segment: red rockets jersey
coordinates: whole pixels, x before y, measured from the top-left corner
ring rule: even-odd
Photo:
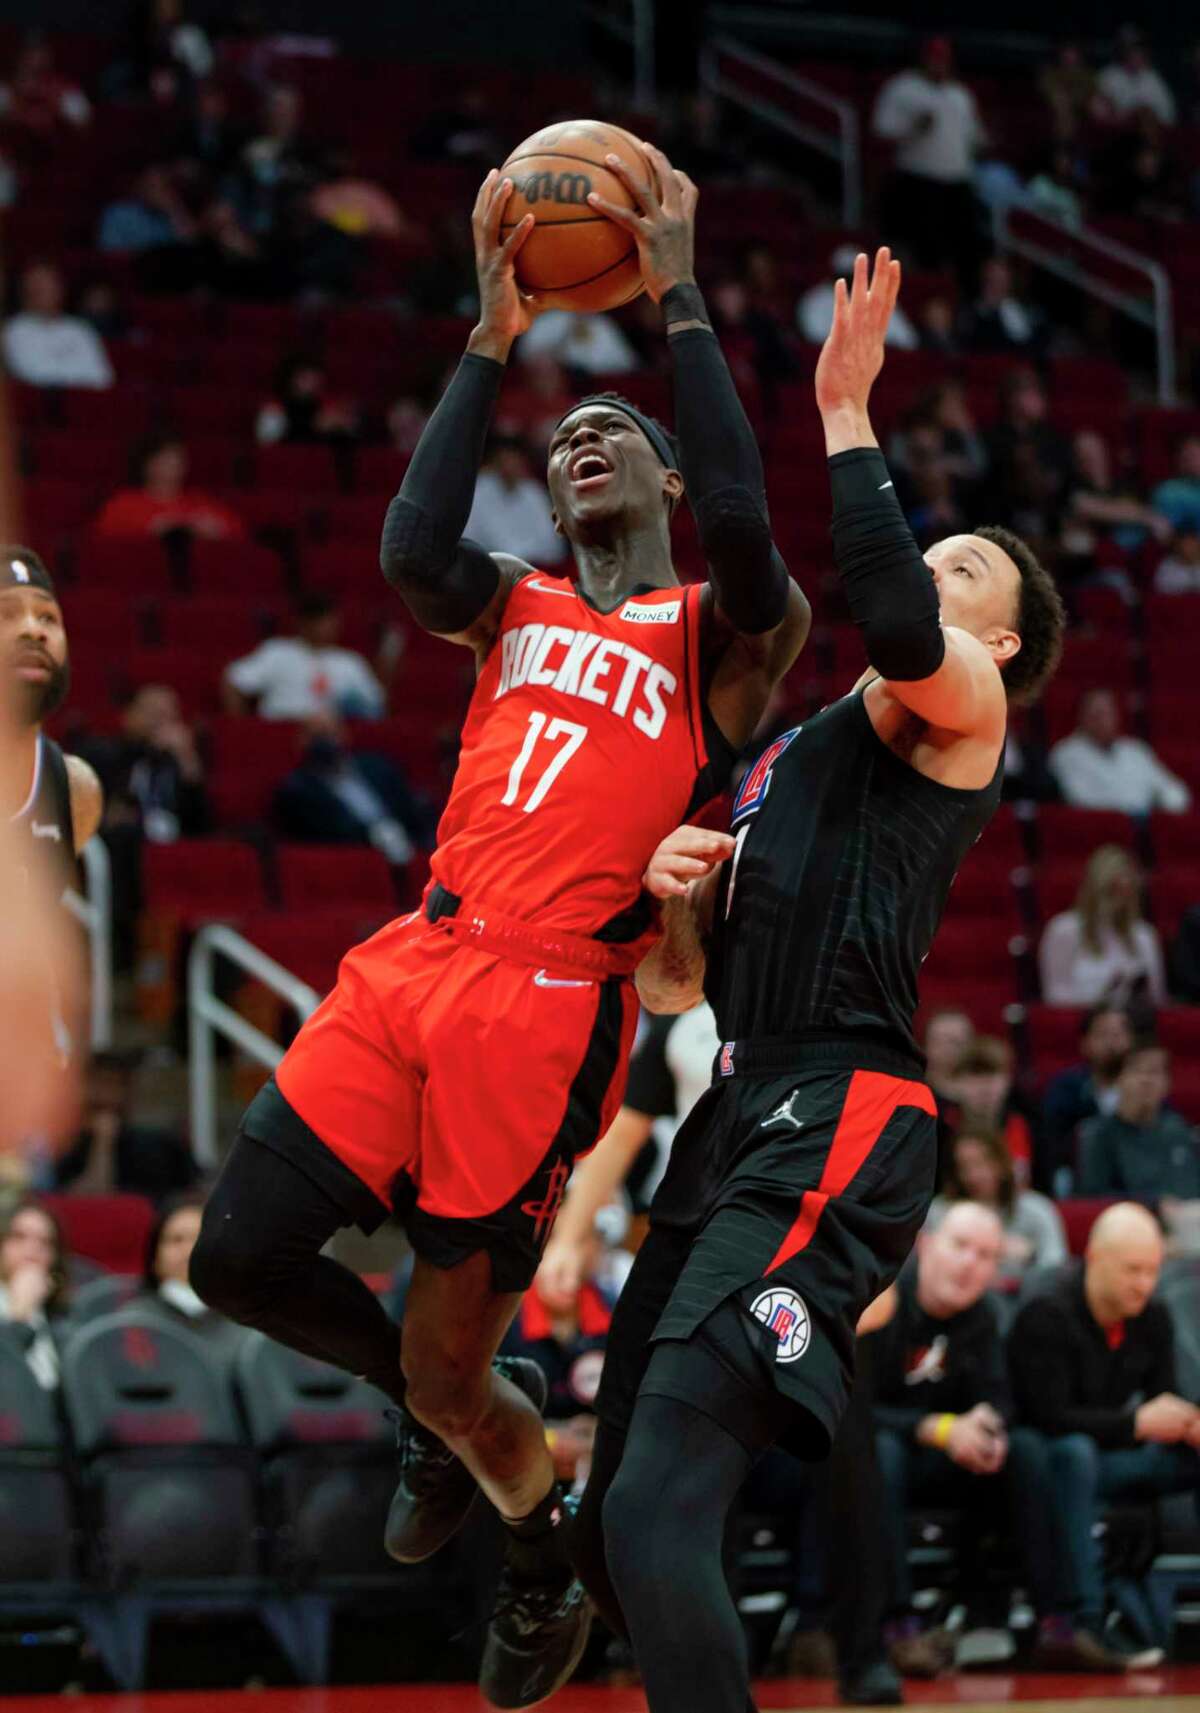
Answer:
[[[464,727],[459,763],[431,866],[434,879],[456,895],[534,923],[589,936],[638,901],[644,868],[659,841],[720,787],[709,781],[699,676],[701,585],[659,589],[632,595],[607,615],[593,609],[569,580],[534,571],[515,585],[507,601],[501,628],[480,671]]]

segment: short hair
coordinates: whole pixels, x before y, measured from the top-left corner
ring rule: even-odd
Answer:
[[[1002,674],[1009,703],[1017,707],[1035,702],[1057,669],[1062,653],[1067,612],[1053,578],[1023,539],[999,525],[984,525],[971,533],[1001,549],[1013,562],[1019,574],[1020,588],[1014,628],[1021,639],[1021,651],[1004,665]]]
[[[1081,1039],[1085,1038],[1095,1023],[1103,1017],[1112,1014],[1121,1015],[1129,1024],[1130,1020],[1128,1008],[1113,1001],[1101,1001],[1087,1010],[1080,1021],[1079,1034]]]
[[[294,611],[297,619],[302,622],[309,622],[326,617],[339,609],[339,603],[329,592],[309,590],[300,594],[295,601]]]
[[[978,1035],[960,1058],[955,1069],[955,1075],[989,1074],[999,1071],[1012,1073],[1014,1058],[1012,1050],[1008,1043],[996,1036]]]
[[[1121,1066],[1122,1073],[1135,1059],[1148,1053],[1160,1053],[1165,1057],[1169,1068],[1171,1058],[1170,1051],[1164,1042],[1152,1035],[1142,1035],[1135,1039],[1122,1061]]]

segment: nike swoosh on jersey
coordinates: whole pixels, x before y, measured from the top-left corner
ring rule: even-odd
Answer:
[[[530,578],[527,586],[546,593],[572,599],[576,598],[574,590],[563,590],[546,585],[536,578]]]
[[[893,486],[893,482],[890,479],[879,485],[877,491],[882,491]]]
[[[550,978],[544,968],[535,972],[533,978],[534,984],[540,987],[549,989],[558,988],[577,988],[594,985],[594,981],[590,979],[564,979]]]

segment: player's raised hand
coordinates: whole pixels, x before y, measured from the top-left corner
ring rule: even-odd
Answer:
[[[642,275],[649,296],[657,302],[677,283],[694,283],[694,227],[699,191],[687,174],[673,168],[664,153],[652,145],[642,142],[649,179],[640,183],[616,154],[606,156],[605,165],[625,186],[633,200],[633,209],[619,206],[591,192],[588,204],[629,232],[637,244]]]
[[[528,213],[506,237],[501,233],[504,211],[513,190],[512,180],[493,169],[486,177],[477,196],[472,217],[472,226],[480,301],[480,319],[469,348],[478,353],[506,358],[511,342],[527,329],[542,307],[535,295],[520,291],[515,278],[515,258],[533,230],[534,216]]]
[[[653,854],[643,877],[643,884],[654,897],[661,899],[687,895],[690,884],[712,872],[714,868],[733,854],[736,842],[730,835],[686,823],[667,836]]]
[[[833,322],[818,360],[815,379],[817,404],[824,415],[848,409],[865,412],[870,390],[883,365],[886,333],[897,298],[901,280],[901,268],[886,246],[876,252],[873,270],[869,274],[866,254],[857,255],[850,286],[841,278],[835,284]]]

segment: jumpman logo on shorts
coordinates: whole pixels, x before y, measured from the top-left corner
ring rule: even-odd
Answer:
[[[559,1158],[551,1168],[545,1196],[540,1202],[526,1202],[520,1207],[523,1213],[534,1219],[534,1242],[540,1248],[548,1236],[560,1207],[570,1175],[568,1166]]]
[[[760,1122],[760,1128],[765,1128],[777,1122],[785,1122],[798,1131],[804,1127],[803,1121],[796,1118],[792,1109],[799,1095],[800,1090],[794,1090],[790,1096]]]

